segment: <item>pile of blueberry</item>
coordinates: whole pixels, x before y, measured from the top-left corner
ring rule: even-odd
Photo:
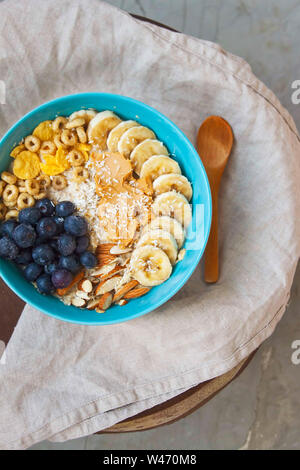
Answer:
[[[51,294],[57,289],[67,287],[72,281],[74,275],[83,267],[90,269],[96,266],[97,259],[93,253],[87,250],[89,246],[88,227],[85,218],[75,214],[75,205],[69,201],[60,202],[55,206],[51,200],[45,198],[36,202],[35,206],[20,210],[18,220],[12,219],[3,222],[0,229],[0,257],[10,260],[24,268],[24,277],[31,282],[35,282],[40,293]]]

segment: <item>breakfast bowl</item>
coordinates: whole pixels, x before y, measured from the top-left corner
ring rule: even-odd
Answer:
[[[132,120],[151,129],[167,149],[172,158],[179,164],[183,174],[188,179],[192,186],[193,192],[191,203],[192,211],[192,219],[187,229],[182,259],[174,265],[171,276],[163,283],[154,287],[144,296],[133,299],[125,305],[113,305],[105,313],[100,313],[94,310],[83,310],[72,305],[66,305],[53,295],[43,295],[30,283],[25,279],[21,270],[11,262],[0,258],[0,274],[5,283],[22,299],[27,303],[46,314],[61,320],[77,324],[100,325],[117,323],[129,320],[143,315],[156,309],[167,301],[181,289],[196,268],[203,254],[208,238],[210,229],[212,208],[209,184],[203,165],[194,147],[180,129],[166,117],[158,111],[143,103],[128,97],[113,94],[99,93],[82,93],[55,99],[40,106],[24,116],[5,134],[0,143],[0,172],[4,171],[9,167],[11,160],[10,154],[12,149],[28,135],[43,121],[52,120],[59,116],[68,116],[75,111],[94,108],[98,113],[106,109],[117,114],[121,119]]]

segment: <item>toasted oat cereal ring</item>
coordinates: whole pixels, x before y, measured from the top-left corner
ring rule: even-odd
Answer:
[[[77,135],[80,143],[86,143],[87,141],[87,136],[85,131],[83,127],[81,126],[80,126],[76,128]]]
[[[85,158],[83,154],[78,150],[72,150],[69,154],[69,161],[71,165],[72,166],[77,167],[82,166],[85,161]]]
[[[0,181],[0,197],[2,196],[4,189],[6,185],[6,182],[4,181]]]
[[[33,195],[39,194],[40,190],[40,183],[36,179],[32,179],[30,180],[26,180],[25,183],[25,187],[28,193],[28,194]]]
[[[47,154],[54,155],[56,152],[56,148],[57,150],[55,143],[51,141],[44,141],[41,145],[40,150],[40,152],[43,156],[43,154]]]
[[[67,146],[62,142],[61,138],[61,134],[56,134],[54,137],[54,142],[57,148],[62,147],[62,148],[66,148]]]
[[[45,198],[47,196],[47,192],[45,191],[43,191],[33,197],[36,198],[34,199],[39,200]]]
[[[66,129],[74,129],[83,126],[85,123],[85,119],[79,117],[70,121],[65,125]]]
[[[17,184],[18,187],[25,187],[25,180],[19,179],[18,179],[16,184]]]
[[[39,148],[40,150],[41,143],[40,139],[37,137],[33,135],[30,135],[26,137],[24,142],[26,149],[34,153],[38,152]]]
[[[11,173],[5,171],[1,173],[1,179],[7,183],[11,185],[13,185],[15,184],[17,180],[16,176]]]
[[[60,190],[64,189],[67,185],[67,180],[65,176],[61,175],[57,175],[53,177],[52,181],[52,185],[55,190]]]
[[[77,134],[76,134],[69,129],[64,129],[61,135],[61,140],[65,145],[72,146],[76,144],[78,140],[77,138]]]
[[[17,199],[15,199],[11,201],[5,201],[3,200],[4,205],[8,208],[10,209],[15,208],[16,208],[17,204]]]
[[[15,209],[16,210],[11,210],[7,212],[5,216],[5,220],[13,219],[14,218],[18,218],[19,211]]]
[[[87,169],[83,167],[75,167],[73,171],[73,178],[75,182],[83,182],[87,180],[89,176],[89,173]]]
[[[3,200],[9,202],[10,202],[17,199],[19,194],[19,190],[17,186],[16,185],[8,184],[5,188],[3,192]]]
[[[0,220],[3,220],[6,214],[7,210],[6,206],[2,203],[0,203]]]
[[[40,188],[43,191],[47,189],[51,185],[51,181],[50,176],[44,174],[39,176],[35,179],[39,182]]]
[[[18,198],[17,201],[17,207],[20,211],[21,210],[25,208],[32,207],[35,203],[33,196],[27,193],[21,193]]]
[[[65,127],[68,122],[68,121],[65,117],[59,116],[53,121],[52,127],[54,131],[54,132],[58,132],[62,131],[64,127]]]

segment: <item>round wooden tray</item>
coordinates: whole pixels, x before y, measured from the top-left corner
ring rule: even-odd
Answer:
[[[205,404],[240,374],[249,363],[255,354],[255,352],[234,368],[225,374],[200,384],[181,394],[176,397],[135,416],[119,423],[101,432],[102,433],[115,433],[141,431],[172,423],[188,415]],[[7,344],[11,336],[24,307],[24,302],[20,299],[8,288],[4,282],[0,279],[0,296],[1,300],[0,319],[0,339]],[[149,22],[166,28],[172,30],[172,28],[143,17],[132,15],[137,19]]]

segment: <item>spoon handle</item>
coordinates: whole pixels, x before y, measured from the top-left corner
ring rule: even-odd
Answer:
[[[218,193],[212,184],[211,186],[212,200],[212,220],[210,233],[209,237],[205,251],[205,269],[204,278],[207,283],[213,283],[218,281],[219,273],[218,238]]]

